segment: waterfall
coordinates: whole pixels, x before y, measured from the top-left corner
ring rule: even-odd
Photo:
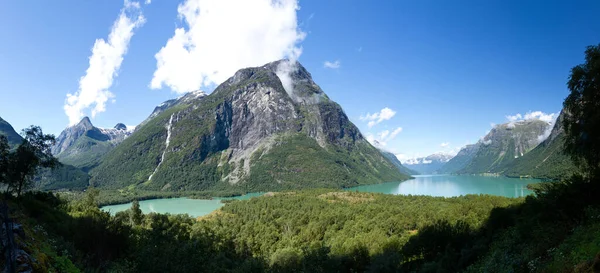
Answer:
[[[162,153],[161,158],[161,159],[153,172],[149,177],[148,180],[149,181],[151,180],[153,176],[158,170],[164,160],[166,152],[169,146],[170,141],[172,124],[173,120],[174,112],[170,117],[168,125],[166,126],[167,132],[167,137],[165,143],[165,148]]]

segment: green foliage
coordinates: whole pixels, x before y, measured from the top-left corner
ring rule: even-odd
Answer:
[[[20,144],[22,140],[22,138],[14,129],[9,123],[1,118],[0,119],[0,136],[5,136],[10,147],[14,147]]]
[[[132,203],[130,219],[131,223],[136,226],[141,224],[143,219],[143,214],[140,208],[139,201],[135,200]]]
[[[276,190],[283,190],[324,187],[331,188],[350,187],[378,182],[407,180],[409,176],[402,173],[370,145],[362,142],[357,142],[352,150],[331,145],[326,148],[321,147],[314,139],[302,134],[298,134],[282,136],[275,140],[275,144],[270,149],[268,153],[255,152],[251,161],[250,174],[240,186],[248,192]],[[260,160],[253,159],[260,156]]]
[[[386,158],[399,169],[401,173],[408,175],[417,175],[420,173],[416,171],[411,169],[410,169],[403,165],[401,163],[393,153],[388,152],[381,150],[382,155]]]
[[[565,145],[566,150],[577,162],[585,164],[589,172],[593,174],[600,173],[600,128],[600,117],[597,110],[600,106],[600,45],[588,47],[585,52],[585,62],[572,68],[567,85],[571,92],[564,102],[564,107],[566,114],[563,122],[566,134]]]
[[[468,145],[461,149],[457,155],[451,159],[438,170],[438,173],[445,173],[452,174],[457,172],[466,167],[473,159],[481,146],[481,143],[472,144]]]
[[[114,148],[113,144],[107,141],[102,141],[83,135],[77,139],[77,141],[65,151],[61,152],[57,157],[61,163],[68,164],[81,169],[85,171],[89,171],[98,165],[104,155]]]
[[[532,140],[536,140],[547,128],[548,124],[540,120],[529,120],[514,124],[514,126],[509,126],[509,124],[504,124],[494,127],[481,143],[473,159],[462,169],[456,172],[460,174],[501,173],[507,166],[513,162],[516,157],[519,157],[533,149],[531,145]]]
[[[507,166],[503,174],[512,177],[531,177],[549,180],[557,181],[568,178],[573,174],[577,173],[578,169],[570,158],[564,152],[563,146],[564,140],[564,134],[560,133],[556,139],[542,143],[522,157],[517,158]]]
[[[34,177],[34,188],[40,190],[52,191],[59,190],[73,190],[80,191],[85,189],[88,187],[89,179],[89,175],[80,169],[70,165],[61,164],[53,168],[41,168]]]
[[[40,127],[32,126],[23,130],[24,139],[21,144],[14,151],[8,152],[6,149],[7,146],[5,141],[0,145],[2,149],[2,157],[0,167],[0,182],[4,183],[8,191],[20,196],[23,191],[31,187],[35,174],[42,168],[54,168],[58,163],[51,153],[50,148],[53,144],[55,140],[53,135],[45,135]]]
[[[323,187],[338,188],[373,183],[405,180],[410,176],[400,173],[398,169],[376,149],[363,139],[358,130],[349,120],[339,105],[329,100],[316,85],[306,78],[298,81],[299,94],[313,103],[296,103],[286,92],[274,72],[265,68],[249,68],[238,71],[234,77],[220,85],[212,94],[189,103],[182,100],[150,120],[105,156],[101,164],[91,171],[91,185],[113,190],[133,188],[146,191],[222,191],[233,190],[242,192]],[[258,90],[269,89],[265,97],[282,106],[272,111],[280,111],[285,118],[277,118],[263,128],[257,128],[256,150],[251,146],[245,147],[241,140],[246,131],[244,122],[265,117],[254,113],[252,102],[247,96]],[[172,124],[168,148],[166,142],[168,124]],[[237,141],[234,146],[228,141]],[[243,157],[239,153],[249,153]]]

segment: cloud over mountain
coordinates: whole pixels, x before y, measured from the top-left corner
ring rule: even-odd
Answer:
[[[63,108],[69,119],[69,124],[73,125],[77,123],[85,116],[84,111],[91,108],[91,116],[93,117],[97,114],[105,111],[107,101],[116,97],[109,89],[112,85],[114,78],[118,75],[118,71],[123,61],[124,56],[127,52],[130,40],[134,34],[134,30],[138,28],[144,24],[145,20],[138,2],[131,2],[126,0],[118,18],[114,22],[107,40],[101,39],[96,40],[92,49],[92,54],[89,58],[89,66],[84,76],[80,78],[78,90],[72,94],[68,94]]]
[[[174,34],[155,56],[157,62],[157,66],[150,84],[150,88],[157,89],[167,86],[176,93],[182,93],[216,85],[224,81],[236,71],[241,68],[261,65],[265,63],[284,58],[297,58],[301,53],[300,43],[307,35],[299,29],[297,19],[298,2],[293,0],[187,0],[178,6],[178,15],[186,27],[176,27]]]
[[[397,112],[387,107],[386,107],[382,109],[377,113],[373,113],[373,114],[368,113],[364,116],[360,116],[360,120],[364,121],[368,121],[368,127],[370,128],[377,124],[378,124],[386,120],[388,120],[395,116],[396,113]]]

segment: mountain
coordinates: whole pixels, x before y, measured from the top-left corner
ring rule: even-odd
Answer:
[[[564,136],[564,130],[562,124],[562,120],[565,112],[561,112],[548,138],[541,143],[531,151],[523,156],[516,159],[506,167],[504,174],[508,176],[524,176],[554,180],[559,180],[567,177],[576,172],[577,168],[569,157],[563,152]]]
[[[136,129],[146,124],[155,117],[161,113],[175,105],[187,104],[192,103],[197,100],[207,96],[207,94],[201,90],[197,90],[195,91],[189,92],[185,95],[175,99],[168,100],[155,107],[152,113],[141,123],[136,128]]]
[[[426,157],[416,158],[408,160],[404,162],[404,166],[421,174],[435,174],[439,173],[439,169],[446,164],[446,163],[453,158],[453,155],[442,153],[436,153]]]
[[[58,158],[60,162],[78,167],[85,171],[87,171],[96,166],[104,155],[118,144],[128,137],[131,133],[124,124],[120,123],[113,128],[109,129],[98,128],[93,126],[89,118],[85,117],[77,124],[63,130],[56,140],[56,144],[52,148],[52,153]]]
[[[417,171],[410,169],[403,165],[402,164],[394,154],[386,151],[380,150],[380,151],[383,155],[385,157],[397,167],[400,171],[402,173],[409,175],[418,175],[419,173]]]
[[[50,169],[46,168],[39,171],[39,172],[34,178],[34,187],[41,190],[75,189],[79,190],[84,189],[88,186],[89,178],[88,174],[77,168],[66,164],[64,164],[54,169]],[[23,139],[13,128],[8,122],[0,118],[0,135],[6,135],[9,141],[9,144],[13,147],[20,145]]]
[[[20,144],[22,140],[22,138],[14,129],[9,123],[0,117],[0,135],[4,135],[7,139],[10,146],[15,146]]]
[[[293,189],[312,187],[347,187],[364,184],[404,180],[409,178],[375,148],[367,142],[356,126],[352,124],[340,106],[329,98],[313,80],[309,72],[299,63],[282,60],[259,67],[242,69],[216,88],[210,95],[202,95],[195,92],[190,93],[158,111],[155,116],[136,128],[135,132],[104,157],[101,164],[91,171],[93,185],[106,188],[137,188],[157,190],[223,190],[236,189],[250,191]]]
[[[478,144],[480,146],[472,160],[463,168],[457,171],[457,173],[464,174],[496,173],[502,173],[510,163],[517,158],[523,156],[537,146],[550,132],[552,128],[551,123],[535,119],[516,121],[495,126]]]
[[[477,153],[481,145],[479,142],[475,144],[471,144],[467,145],[460,150],[454,157],[447,162],[439,169],[438,168],[438,173],[442,173],[447,174],[455,173],[460,170],[466,167],[473,159]]]

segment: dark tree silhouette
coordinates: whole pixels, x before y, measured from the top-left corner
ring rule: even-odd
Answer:
[[[10,153],[10,147],[8,143],[8,139],[4,136],[0,134],[0,184],[6,184],[7,175],[6,171],[8,166],[8,157]]]
[[[598,175],[600,170],[600,58],[600,45],[596,46],[589,46],[585,52],[585,62],[572,68],[570,77],[567,85],[571,92],[564,102],[564,106],[566,113],[563,123],[566,132],[565,149],[572,157],[577,162],[584,165],[582,169],[587,170],[589,174]]]
[[[40,168],[55,168],[60,163],[51,155],[50,147],[55,143],[55,139],[53,135],[46,135],[39,126],[32,126],[22,131],[23,141],[13,152],[6,153],[5,160],[5,166],[2,170],[3,181],[7,186],[7,191],[20,196],[22,192],[31,186],[34,176]]]

